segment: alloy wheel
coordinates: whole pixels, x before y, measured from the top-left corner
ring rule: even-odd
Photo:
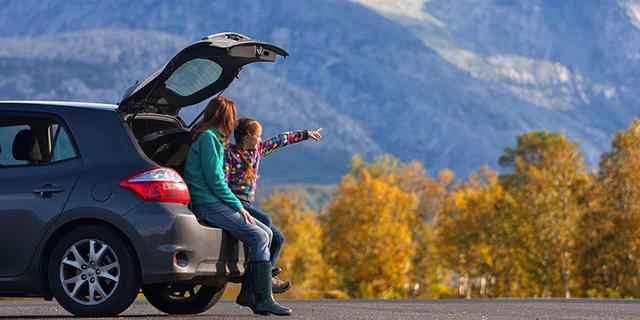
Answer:
[[[120,280],[120,263],[117,256],[110,246],[100,240],[94,239],[85,239],[77,242],[67,249],[60,264],[60,281],[65,292],[74,302],[84,305],[94,305],[99,304],[105,301],[113,294],[117,287]]]

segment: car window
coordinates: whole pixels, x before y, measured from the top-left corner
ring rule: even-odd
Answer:
[[[14,125],[12,126],[0,127],[0,165],[20,165],[29,163],[25,160],[16,160],[13,156],[13,142],[17,134],[21,131],[25,129],[30,129],[29,125]]]
[[[183,97],[191,95],[214,83],[220,76],[222,72],[222,68],[212,60],[198,58],[189,61],[180,66],[165,82],[166,88]]]
[[[57,124],[53,124],[50,131],[53,133],[53,146],[51,152],[51,157],[49,162],[53,162],[60,161],[76,157],[77,155],[66,129],[62,127]]]
[[[44,116],[40,117],[31,115],[23,116],[11,116],[0,115],[0,167],[22,165],[39,165],[48,164],[77,157],[78,155],[74,146],[72,137],[66,128],[60,122],[49,116]]]

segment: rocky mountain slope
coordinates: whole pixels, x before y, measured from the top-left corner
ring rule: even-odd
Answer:
[[[325,127],[326,141],[320,144],[307,142],[276,154],[265,163],[264,182],[335,182],[346,171],[350,154],[358,153],[370,156],[388,152],[404,160],[419,159],[432,172],[448,167],[463,176],[483,164],[494,166],[503,148],[514,143],[516,134],[533,129],[560,131],[579,141],[591,166],[596,164],[600,154],[607,149],[615,131],[627,126],[640,109],[640,98],[634,90],[639,81],[637,61],[640,57],[640,4],[636,1],[534,1],[480,0],[458,1],[434,0],[275,1],[259,2],[244,0],[226,2],[194,0],[176,2],[167,0],[125,1],[63,1],[5,0],[0,15],[0,97],[7,98],[118,102],[123,90],[136,80],[142,80],[186,44],[210,33],[232,30],[278,44],[290,51],[291,57],[275,64],[248,65],[225,93],[239,102],[242,113],[264,121],[266,135],[283,129]]]

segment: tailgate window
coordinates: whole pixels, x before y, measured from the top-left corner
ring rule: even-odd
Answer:
[[[165,82],[166,88],[183,97],[191,95],[214,83],[219,78],[222,73],[222,68],[212,60],[198,58],[189,61],[180,66]]]

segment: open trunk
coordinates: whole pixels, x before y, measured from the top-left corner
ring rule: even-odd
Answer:
[[[274,62],[277,56],[287,57],[288,53],[275,45],[251,39],[241,34],[228,32],[211,35],[184,48],[167,63],[144,81],[136,83],[125,91],[122,99],[118,104],[118,110],[125,120],[146,155],[160,166],[173,168],[182,174],[186,157],[191,141],[189,134],[189,128],[178,116],[179,111],[185,107],[199,103],[214,96],[229,86],[236,77],[243,66],[257,62]]]
[[[183,175],[184,164],[191,141],[189,130],[179,118],[167,115],[149,114],[140,114],[131,122],[130,127],[144,153],[152,160],[161,166],[171,168]]]

